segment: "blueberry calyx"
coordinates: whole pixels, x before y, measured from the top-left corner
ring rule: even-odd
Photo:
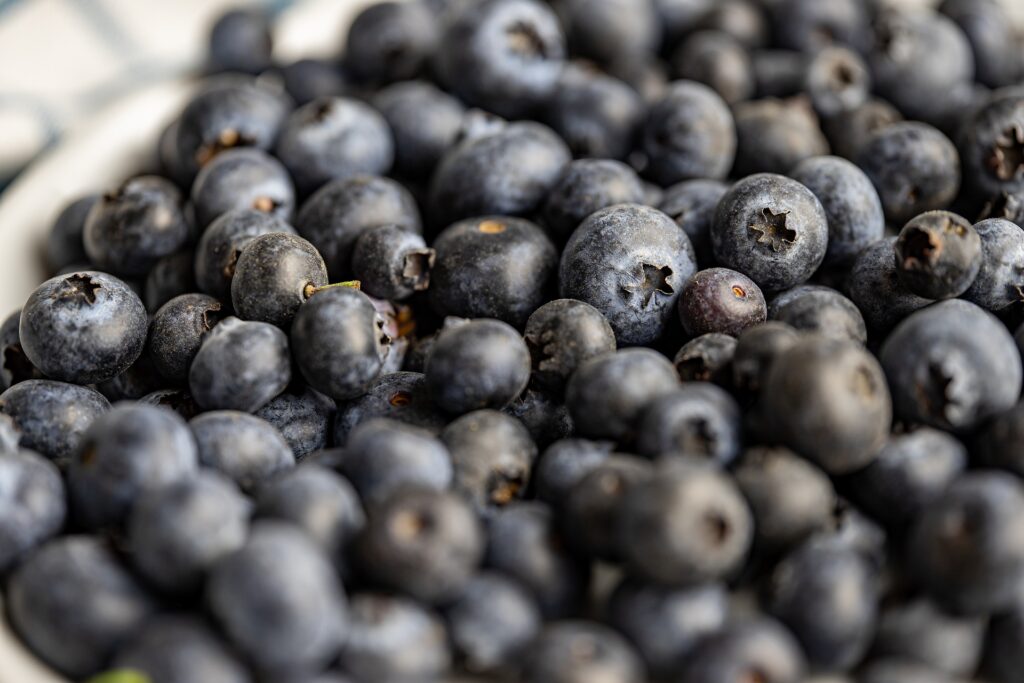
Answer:
[[[988,163],[994,175],[999,179],[1005,181],[1011,180],[1019,176],[1024,170],[1024,127],[1016,123],[1007,129],[997,138],[989,156]]]
[[[79,297],[84,300],[86,304],[94,304],[96,300],[96,291],[103,286],[94,280],[87,274],[74,274],[65,279],[65,288],[63,294],[67,297]]]
[[[757,234],[757,243],[766,245],[777,253],[795,243],[797,236],[796,231],[786,227],[788,212],[784,211],[776,214],[768,207],[764,207],[761,213],[762,219],[750,224],[749,229]]]

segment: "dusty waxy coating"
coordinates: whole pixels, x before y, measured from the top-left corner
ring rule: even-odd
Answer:
[[[150,326],[150,341],[149,352],[156,370],[167,380],[180,383],[187,381],[190,366],[205,337],[220,321],[224,314],[221,303],[212,297],[201,294],[184,294],[173,299],[161,307],[154,316]]]

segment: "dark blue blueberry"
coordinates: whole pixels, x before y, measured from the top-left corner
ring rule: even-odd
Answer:
[[[548,196],[543,209],[544,223],[557,239],[564,242],[586,217],[598,210],[620,203],[644,203],[644,188],[635,172],[623,163],[606,159],[580,159],[570,163]]]
[[[285,122],[275,147],[276,154],[291,174],[300,193],[308,195],[330,181],[364,175],[382,175],[390,170],[394,157],[394,144],[388,124],[382,116],[369,106],[357,100],[338,97],[326,97],[315,100],[295,110]]]
[[[38,379],[43,376],[32,364],[25,355],[20,339],[19,330],[20,324],[21,308],[7,316],[0,325],[0,387],[5,389],[23,381],[31,379]]]
[[[762,392],[772,365],[781,354],[796,344],[800,337],[798,333],[788,324],[772,321],[748,329],[737,339],[732,356],[732,381],[738,397],[745,403],[753,402]]]
[[[895,237],[878,240],[864,249],[856,259],[848,277],[847,288],[851,299],[859,309],[869,329],[879,333],[886,333],[902,320],[914,312],[929,305],[931,301],[914,294],[903,284],[898,275],[894,255]]]
[[[724,683],[728,681],[763,681],[767,683],[796,683],[803,680],[805,665],[804,656],[799,645],[788,630],[773,619],[758,616],[753,619],[741,620],[703,638],[698,642],[693,655],[688,658],[681,670],[682,679],[690,683]]]
[[[573,55],[607,64],[632,55],[657,52],[662,36],[658,12],[652,0],[561,0],[554,5],[568,34],[569,46]]]
[[[979,271],[968,289],[962,294],[963,298],[989,310],[998,311],[1022,300],[1024,283],[1024,232],[1018,224],[1001,218],[993,218],[974,224],[974,231],[981,237],[981,263]]]
[[[441,433],[441,437],[450,454],[453,471],[452,488],[472,503],[477,510],[484,511],[492,507],[501,507],[525,495],[537,453],[537,448],[525,426],[512,417],[493,410],[478,410],[464,415],[450,423]]]
[[[371,5],[358,14],[350,24],[345,45],[344,65],[357,80],[375,84],[383,84],[415,77],[425,70],[432,55],[439,46],[441,27],[436,16],[424,3],[417,0],[412,2],[381,2]]]
[[[195,477],[172,484],[140,499],[128,516],[127,535],[133,563],[143,577],[160,590],[174,594],[191,594],[200,588],[208,570],[219,560],[242,546],[248,533],[251,504],[232,482],[215,471],[203,468]]]
[[[721,0],[711,5],[698,22],[697,28],[701,29],[722,31],[733,36],[748,48],[753,49],[765,47],[769,39],[769,26],[765,12],[761,5],[750,0]]]
[[[788,98],[799,94],[804,84],[808,59],[807,55],[796,51],[780,49],[763,49],[752,53],[752,64],[756,87],[756,96],[760,98]]]
[[[331,431],[335,410],[335,404],[333,400],[309,387],[292,387],[255,412],[255,415],[275,426],[289,444],[297,461],[314,451],[327,447],[331,442]]]
[[[88,260],[83,241],[83,233],[87,217],[92,207],[99,199],[99,195],[86,195],[67,204],[58,215],[47,236],[46,247],[46,265],[53,271]]]
[[[852,50],[842,47],[830,47],[817,52],[809,61],[804,83],[804,87],[815,111],[822,117],[830,118],[842,112],[855,110],[867,102],[871,94],[871,76],[867,66],[859,55]]]
[[[853,302],[834,289],[819,285],[799,285],[780,293],[772,299],[768,306],[768,318],[787,324],[798,330],[809,332],[835,338],[852,340],[864,344],[867,340],[867,333],[865,321],[860,311]]]
[[[649,158],[647,172],[658,184],[667,185],[690,179],[724,179],[732,167],[737,147],[737,131],[728,105],[714,90],[700,83],[689,81],[678,81],[670,85],[666,93],[650,110],[643,134],[643,148]]]
[[[530,376],[531,362],[529,350],[524,340],[514,328],[497,320],[480,319],[445,329],[440,333],[427,360],[425,375],[427,389],[438,408],[457,415],[481,408],[502,408],[518,396],[526,387]]]
[[[966,179],[974,187],[990,196],[999,194],[1016,195],[1024,186],[1024,176],[1019,151],[1024,133],[1024,95],[1012,88],[1006,91],[1000,91],[970,115],[965,122],[960,144]]]
[[[111,408],[109,402],[98,392],[87,387],[48,380],[29,380],[17,384],[0,395],[0,412],[11,417],[20,434],[20,446],[38,452],[63,467],[77,453],[84,434],[94,420]]]
[[[446,150],[455,142],[462,125],[465,108],[457,99],[444,92],[430,82],[417,80],[397,83],[378,91],[371,101],[388,123],[394,139],[394,170],[398,173],[415,179],[429,176]]]
[[[867,49],[870,38],[869,9],[859,0],[833,0],[823,3],[816,0],[782,0],[774,4],[772,11],[774,22],[774,37],[781,47],[811,53],[838,43],[859,50]]]
[[[838,113],[822,122],[824,131],[828,138],[834,153],[842,157],[853,160],[873,133],[895,123],[902,121],[902,116],[890,103],[877,98],[870,98],[867,102],[856,108]]]
[[[627,640],[613,630],[596,622],[565,620],[555,622],[545,626],[528,655],[521,680],[525,683],[574,683],[599,680],[609,683],[641,683],[644,679],[644,667],[642,661]]]
[[[223,214],[205,230],[196,248],[194,269],[197,284],[200,290],[222,301],[230,301],[230,287],[239,255],[249,241],[257,236],[272,233],[295,233],[294,228],[272,214],[252,209],[237,209]]]
[[[485,216],[460,221],[446,228],[433,243],[436,254],[429,290],[431,303],[438,314],[474,318],[496,318],[521,329],[530,314],[549,298],[558,263],[558,250],[539,226],[527,220],[500,216]]]
[[[756,173],[787,173],[805,159],[829,154],[830,149],[827,140],[821,130],[817,116],[807,101],[798,98],[790,99],[761,99],[738,104],[734,111],[735,126],[737,138],[735,163],[732,169],[733,175],[744,176]]]
[[[945,211],[928,211],[914,218],[903,227],[895,244],[896,267],[900,281],[912,292],[928,299],[946,299],[958,296],[968,289],[979,271],[983,260],[982,243],[979,235],[967,220],[956,214]]]
[[[744,46],[731,35],[718,31],[705,30],[693,33],[673,52],[671,60],[674,75],[679,78],[701,83],[710,87],[730,106],[748,99],[754,95],[756,85],[751,58]]]
[[[147,275],[143,287],[143,298],[147,311],[153,315],[159,308],[172,299],[181,295],[197,291],[194,271],[195,253],[192,249],[186,249],[159,259]]]
[[[437,225],[442,226],[463,218],[492,214],[513,216],[530,214],[539,209],[571,159],[569,148],[550,128],[533,122],[517,122],[491,134],[466,140],[451,148],[440,161],[431,181],[429,204]],[[531,3],[535,0],[497,0],[498,3]],[[495,5],[494,0],[485,4]]]
[[[83,435],[77,452],[69,465],[67,482],[76,526],[92,529],[116,524],[125,519],[134,503],[145,499],[160,489],[194,477],[198,469],[199,459],[196,443],[184,420],[172,411],[148,405],[123,403],[96,417]]]
[[[206,602],[211,612],[233,644],[255,668],[278,680],[299,671],[317,671],[336,657],[344,640],[348,625],[345,595],[330,562],[315,544],[302,532],[287,523],[264,520],[253,524],[249,537],[240,549],[217,562],[213,568],[206,586]]]
[[[623,555],[623,545],[629,541],[619,537],[618,528],[623,503],[634,487],[650,478],[654,472],[650,462],[635,456],[614,454],[598,464],[572,485],[559,507],[559,519],[566,538],[573,549],[583,557],[614,562],[619,561]]]
[[[576,483],[608,458],[614,449],[614,443],[607,441],[593,441],[575,438],[571,438],[554,442],[546,449],[538,460],[534,469],[533,484],[537,499],[551,505],[559,505],[563,503],[567,494]]]
[[[939,11],[956,22],[970,43],[974,57],[976,81],[993,88],[1013,85],[1021,74],[1019,57],[1011,46],[1015,45],[1014,22],[1005,10],[1009,7],[990,0],[946,0],[939,5]]]
[[[764,296],[757,284],[741,273],[725,268],[709,268],[698,272],[685,284],[678,301],[679,317],[685,332],[691,337],[709,333],[720,333],[736,336],[744,329],[764,322],[768,313]]]
[[[323,259],[312,244],[300,237],[284,233],[272,233],[252,238],[239,255],[231,282],[231,298],[234,311],[241,319],[267,322],[288,330],[297,311],[314,292],[328,283],[327,269]]]
[[[549,393],[529,388],[504,409],[504,413],[520,421],[538,447],[542,448],[559,439],[570,437],[574,432],[574,425],[568,409],[562,401],[561,396],[557,397]]]
[[[796,181],[777,175],[764,173],[748,177],[736,183],[723,197],[717,209],[711,233],[712,247],[719,263],[747,275],[765,291],[777,291],[805,282],[817,269],[825,256],[828,240],[827,216],[821,204],[810,190]]]
[[[245,490],[252,490],[277,472],[294,467],[295,459],[290,447],[275,427],[266,421],[247,413],[231,410],[216,410],[199,414],[188,423],[198,447],[198,460],[203,466],[219,471]]]
[[[1012,683],[1020,671],[1022,655],[1024,655],[1024,606],[1019,605],[1004,614],[997,616],[990,621],[987,633],[983,667],[983,672],[997,683]]]
[[[849,264],[864,248],[884,236],[885,221],[881,201],[869,178],[854,164],[838,157],[825,156],[809,158],[801,162],[791,171],[790,176],[813,192],[824,208],[828,223],[828,245],[824,262],[828,266]]]
[[[251,8],[247,9],[232,9],[219,16],[213,25],[208,40],[209,70],[216,72],[237,72],[257,75],[270,66],[273,46],[270,17],[266,12],[260,9]]]
[[[354,427],[364,421],[377,417],[386,417],[422,428],[437,434],[448,421],[448,417],[433,404],[423,374],[415,372],[397,372],[379,376],[368,385],[365,394],[348,402],[339,402],[334,425],[334,439],[336,445],[344,445]]]
[[[636,447],[640,454],[653,458],[664,455],[677,456],[697,456],[726,467],[738,456],[742,447],[742,425],[740,409],[735,400],[724,390],[712,384],[701,382],[689,382],[670,393],[653,400],[642,412],[637,430]]]
[[[355,278],[360,281],[360,288],[371,296],[394,301],[407,298],[415,292],[428,289],[436,256],[435,250],[427,247],[422,235],[393,224],[366,231],[356,241],[352,256],[352,272]]]
[[[295,190],[288,172],[282,163],[262,150],[244,147],[224,151],[202,168],[192,185],[191,196],[198,225],[203,229],[227,212],[242,209],[250,209],[271,215],[283,221],[290,221],[296,206]]]
[[[114,659],[114,668],[133,671],[145,676],[146,680],[164,683],[193,683],[197,681],[208,681],[220,683],[252,683],[252,678],[245,666],[214,631],[202,621],[193,617],[177,616],[163,616],[144,625],[126,644],[119,648]]]
[[[66,512],[66,499],[63,481],[55,465],[32,451],[22,450],[0,453],[0,573],[4,573],[29,552],[60,531],[64,524]]]
[[[350,92],[350,84],[340,65],[330,60],[306,58],[284,65],[280,71],[285,89],[298,106],[304,105],[318,98],[342,96]]]
[[[689,180],[672,186],[666,189],[662,198],[657,207],[675,221],[688,236],[695,251],[698,266],[705,268],[714,264],[710,235],[717,205],[730,186],[722,182],[713,180]]]
[[[145,275],[158,260],[179,250],[189,238],[189,226],[182,212],[180,192],[171,182],[157,176],[140,176],[128,180],[113,192],[105,194],[92,205],[85,223],[83,234],[84,246],[90,262],[98,269],[128,277]]]
[[[731,385],[732,373],[731,363],[737,343],[736,339],[728,335],[717,333],[709,333],[695,338],[683,345],[673,358],[673,363],[681,381],[686,382],[712,382],[727,387]]]
[[[43,661],[71,678],[80,679],[98,672],[121,644],[133,635],[155,610],[153,602],[109,548],[98,537],[66,536],[49,542],[30,555],[11,576],[6,593],[8,612],[14,629]]]
[[[963,617],[949,614],[928,600],[920,598],[887,606],[880,614],[871,655],[872,659],[895,658],[919,663],[953,676],[969,677],[977,670],[985,640],[986,620],[982,617]]]
[[[533,371],[531,377],[531,385],[560,396],[569,379],[578,367],[588,359],[616,351],[616,342],[614,333],[604,316],[595,308],[584,302],[571,299],[555,299],[534,310],[526,323],[524,337],[531,353]]]
[[[161,307],[154,315],[150,325],[149,354],[156,369],[167,380],[179,384],[187,382],[190,366],[205,337],[224,316],[221,303],[214,298],[203,294],[183,294],[172,299]]]
[[[561,297],[578,299],[594,306],[607,318],[621,345],[650,343],[661,336],[671,316],[682,287],[696,271],[693,249],[685,233],[667,216],[658,210],[635,204],[621,204],[592,213],[575,231],[563,251],[559,273],[559,288]]]
[[[207,334],[193,360],[189,372],[189,389],[196,402],[205,409],[229,409],[255,412],[284,391],[291,379],[291,360],[289,353],[287,336],[278,328],[267,323],[246,321],[228,316]]]
[[[880,356],[892,393],[895,412],[902,419],[922,422],[941,429],[968,430],[990,417],[1011,407],[1020,395],[1021,381],[1021,360],[1009,332],[995,317],[977,306],[961,300],[950,300],[933,305],[910,316],[892,332],[881,349]]]

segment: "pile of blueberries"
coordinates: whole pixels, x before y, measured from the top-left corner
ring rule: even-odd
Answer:
[[[353,21],[339,59],[273,62],[270,18],[250,9],[224,14],[211,33],[208,75],[156,145],[160,163],[105,194],[80,198],[60,214],[46,244],[52,277],[0,329],[0,574],[7,620],[29,650],[67,678],[108,683],[410,683],[462,680],[544,683],[1021,683],[1024,675],[1024,406],[1021,402],[1024,319],[1024,43],[996,0],[946,0],[936,9],[904,9],[873,0],[414,0],[371,5]]]

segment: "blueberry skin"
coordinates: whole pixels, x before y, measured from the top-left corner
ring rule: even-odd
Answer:
[[[556,397],[549,393],[529,388],[502,411],[522,423],[538,448],[542,448],[559,439],[567,438],[574,433],[574,425],[568,409],[564,404],[560,396]]]
[[[734,112],[737,140],[735,162],[732,168],[733,175],[741,177],[757,173],[785,174],[806,159],[829,154],[829,145],[820,128],[818,119],[808,103],[801,100],[760,99],[738,104]]]
[[[661,39],[661,29],[657,10],[652,0],[642,0],[636,3],[629,0],[563,0],[555,6],[563,25],[567,29],[571,53],[578,56],[606,64],[631,55],[657,52]]]
[[[439,617],[416,601],[404,597],[380,593],[360,593],[352,596],[349,608],[349,633],[342,650],[340,664],[343,671],[360,681],[399,681],[436,680],[447,672],[452,662],[443,623]]]
[[[291,220],[296,204],[295,189],[288,171],[280,160],[259,149],[242,147],[223,151],[201,169],[191,187],[191,198],[199,227],[204,228],[229,211],[250,209],[262,212],[286,222]]]
[[[203,466],[217,470],[232,480],[244,490],[251,490],[276,473],[294,466],[295,459],[290,447],[275,427],[266,421],[247,413],[231,410],[215,410],[200,414],[188,423],[198,448],[198,459]]]
[[[210,32],[207,48],[210,70],[216,72],[236,72],[257,75],[271,65],[271,54],[273,45],[271,20],[266,12],[253,9],[246,10],[234,9],[219,15]]]
[[[421,232],[420,216],[413,197],[402,185],[389,179],[373,176],[360,176],[330,182],[324,185],[305,202],[296,218],[296,225],[300,235],[311,242],[325,259],[332,282],[348,279],[351,269],[351,253],[357,239],[364,232],[377,226],[388,225],[400,225],[414,232]]]
[[[159,259],[147,275],[143,286],[142,297],[148,312],[152,314],[174,297],[197,291],[194,271],[195,255],[193,249],[186,249]]]
[[[222,301],[230,301],[231,282],[241,250],[256,236],[273,233],[295,234],[295,229],[279,218],[268,213],[251,209],[237,209],[225,213],[211,223],[203,233],[196,248],[194,266],[196,281],[200,290]]]
[[[903,117],[890,103],[877,98],[870,98],[861,106],[835,114],[822,122],[823,128],[834,153],[846,159],[855,160],[859,151],[872,134],[888,126],[902,121]]]
[[[686,382],[711,382],[727,387],[731,385],[732,368],[731,364],[737,341],[731,336],[719,333],[709,333],[697,337],[684,344],[674,356],[673,363],[681,381]]]
[[[968,615],[985,615],[1012,609],[1024,571],[1024,546],[1021,525],[1024,518],[1024,496],[1019,479],[1006,472],[973,472],[962,475],[947,488],[944,493],[927,504],[917,517],[910,538],[907,555],[912,571],[923,587],[938,603],[956,613]]]
[[[658,338],[664,331],[683,285],[696,271],[694,253],[686,234],[666,215],[655,209],[635,204],[620,204],[592,213],[575,231],[563,251],[559,272],[560,297],[582,300],[596,308],[607,318],[620,345],[647,344]]]
[[[434,58],[434,67],[445,86],[470,105],[480,107],[506,117],[520,117],[545,101],[555,90],[565,57],[565,40],[556,16],[550,8],[534,0],[489,0],[467,7],[448,24]]]
[[[20,339],[19,332],[21,308],[6,317],[0,325],[0,387],[6,389],[16,384],[29,379],[39,379],[43,376],[26,357]]]
[[[636,137],[643,123],[646,109],[640,95],[626,83],[598,71],[570,63],[562,70],[556,91],[550,96],[541,118],[566,142],[574,157],[624,160],[632,150]]]
[[[989,101],[971,114],[964,123],[960,146],[966,177],[972,186],[987,195],[995,195],[999,193],[1017,194],[1024,186],[1024,175],[1015,155],[1024,121],[1024,96],[1014,88],[993,95]]]
[[[688,236],[695,251],[698,266],[706,268],[715,264],[711,245],[710,234],[717,205],[730,187],[724,182],[712,180],[691,180],[682,182],[667,188],[657,208],[673,219]]]
[[[891,658],[917,662],[953,676],[969,677],[977,670],[985,640],[986,620],[981,617],[963,617],[948,614],[928,600],[918,599],[889,606],[880,614],[871,659]]]
[[[134,566],[152,585],[167,593],[187,596],[196,592],[201,586],[207,572],[218,560],[239,549],[245,541],[248,532],[251,503],[230,480],[211,470],[203,469],[194,477],[163,488],[139,500],[128,517],[128,541]]]
[[[847,287],[851,299],[861,312],[869,329],[880,334],[886,333],[909,315],[929,305],[931,301],[913,293],[903,284],[898,275],[894,256],[895,238],[886,238],[877,241],[863,250],[855,261],[848,278]]]
[[[1012,85],[1020,74],[1020,65],[1009,46],[1013,44],[1012,22],[1001,4],[987,0],[945,0],[938,8],[940,12],[954,21],[965,34],[972,48],[976,70],[976,81],[993,88]]]
[[[798,95],[803,90],[808,60],[807,55],[790,50],[776,49],[761,49],[752,56],[752,64],[756,88],[756,97],[761,98],[786,98]],[[809,104],[805,99],[804,105]]]
[[[429,431],[385,418],[373,417],[361,423],[352,430],[345,444],[345,451],[338,468],[350,481],[364,501],[377,501],[387,499],[406,487],[444,491],[451,486],[453,475],[452,460],[446,445]]]
[[[549,193],[543,209],[544,223],[556,239],[564,242],[586,217],[598,210],[620,203],[644,203],[644,189],[638,176],[631,168],[620,162],[609,159],[579,159],[568,164],[562,176]]]
[[[10,417],[19,431],[21,447],[37,452],[63,467],[78,451],[85,433],[93,421],[110,409],[110,403],[98,392],[87,387],[49,380],[29,380],[17,384],[0,395],[0,412]]]
[[[616,351],[616,342],[614,333],[604,316],[594,307],[584,302],[571,299],[555,299],[537,308],[527,320],[524,333],[524,338],[530,350],[533,370],[531,377],[531,385],[557,396],[561,395],[570,377],[581,364],[588,359]]]
[[[280,74],[285,89],[298,106],[304,105],[321,97],[341,96],[346,94],[352,89],[352,85],[338,62],[328,59],[305,58],[280,67]]]
[[[497,573],[484,571],[471,578],[444,613],[452,649],[466,671],[472,674],[493,674],[516,669],[542,627],[542,617],[532,597],[517,583]]]
[[[196,442],[183,419],[169,410],[147,405],[123,403],[98,416],[84,433],[78,451],[68,466],[68,486],[74,519],[82,528],[95,529],[119,523],[127,516],[133,504],[162,488],[193,477],[198,469],[199,459]]]
[[[474,318],[495,318],[521,329],[531,313],[549,298],[558,262],[558,251],[542,229],[530,221],[500,216],[487,216],[460,221],[448,227],[432,243],[436,253],[429,291],[431,304],[438,315]]]
[[[734,185],[723,197],[717,209],[711,233],[712,248],[719,263],[747,275],[763,290],[774,291],[794,286],[807,280],[822,263],[828,245],[828,224],[826,214],[821,204],[811,191],[796,181],[778,175],[764,173],[746,177]]]
[[[956,297],[965,292],[979,272],[983,259],[981,238],[968,221],[959,215],[944,211],[929,211],[914,218],[903,227],[895,244],[896,267],[899,278],[908,289],[919,296],[931,299],[944,299]]]
[[[1014,405],[1021,391],[1021,360],[1008,331],[995,317],[973,304],[959,300],[949,300],[931,306],[910,316],[892,332],[881,349],[880,358],[888,379],[897,416],[947,430],[969,430],[988,418]]]
[[[561,618],[578,612],[586,598],[590,577],[590,565],[569,552],[567,545],[558,529],[554,514],[549,506],[536,502],[520,502],[505,507],[488,518],[488,544],[485,565],[515,580],[533,595],[546,619]]]
[[[331,442],[331,428],[335,411],[335,404],[333,400],[309,387],[294,387],[287,390],[258,410],[254,414],[277,428],[291,448],[298,462],[307,455],[317,450],[327,447]]]
[[[343,446],[356,425],[375,417],[386,417],[425,429],[437,434],[448,421],[448,417],[431,401],[424,374],[415,372],[397,372],[379,376],[368,385],[365,394],[348,402],[339,402],[334,425],[334,445]]]
[[[24,352],[32,364],[50,378],[83,384],[101,382],[119,374],[129,367],[143,351],[148,323],[144,306],[138,296],[122,281],[111,275],[94,271],[82,271],[69,275],[59,276],[45,282],[34,291],[22,309],[19,334]]]
[[[684,680],[690,683],[716,683],[727,681],[741,680],[745,677],[758,676],[769,683],[796,683],[802,679],[806,664],[800,646],[788,630],[776,621],[768,617],[759,616],[755,619],[741,621],[727,626],[723,629],[707,636],[698,642],[697,653],[685,662],[681,672]]]
[[[507,324],[497,320],[477,319],[456,327],[445,328],[438,336],[427,362],[425,372],[426,386],[436,405],[442,410],[457,415],[481,408],[502,408],[514,399],[525,389],[530,377],[531,358],[527,345],[516,330]]]
[[[787,324],[798,330],[809,332],[838,339],[852,340],[862,344],[867,342],[866,323],[860,311],[852,301],[837,291],[826,286],[805,284],[797,286],[779,293],[768,305],[768,318]]]
[[[240,549],[220,560],[213,568],[206,586],[206,604],[232,643],[256,668],[274,677],[298,671],[316,671],[333,659],[340,649],[348,628],[348,619],[344,592],[327,558],[303,532],[284,522],[262,520],[253,524],[248,539]]]
[[[11,452],[0,453],[0,489],[3,493],[0,497],[0,564],[0,573],[4,573],[26,554],[59,532],[64,524],[66,512],[66,499],[63,481],[55,465],[32,451],[23,450]]]
[[[422,2],[401,3],[397,2],[382,2],[368,7],[358,14],[351,23],[345,44],[344,64],[348,73],[360,81],[380,84],[414,78],[425,69],[440,40],[441,26],[434,13]]]
[[[1024,640],[1024,607],[1018,605],[1009,611],[993,618],[989,623],[983,665],[983,672],[997,683],[1011,683],[1020,670],[1021,644]]]
[[[149,352],[156,370],[166,379],[179,385],[187,382],[190,366],[205,337],[220,321],[224,314],[221,303],[214,298],[203,294],[182,294],[163,305],[154,315],[150,325]]]
[[[839,0],[827,3],[821,3],[814,0],[784,0],[775,5],[772,12],[775,39],[782,48],[809,53],[814,53],[835,44],[845,45],[861,51],[866,50],[871,37],[869,11],[859,0]]]
[[[717,31],[695,31],[672,53],[671,61],[673,74],[678,78],[701,83],[710,87],[729,105],[734,105],[754,96],[756,85],[750,55],[740,42],[728,34]]]
[[[608,601],[608,622],[632,642],[643,659],[650,674],[662,678],[668,678],[680,670],[687,657],[695,651],[702,639],[725,627],[728,610],[728,594],[721,584],[711,583],[684,588],[671,588],[626,578],[617,585]]]
[[[392,225],[366,231],[356,241],[352,256],[352,271],[355,278],[360,281],[361,289],[372,296],[393,301],[405,299],[411,296],[414,292],[426,290],[430,286],[431,272],[436,260],[436,250],[427,247],[421,235],[407,230],[400,226]]]
[[[189,369],[189,389],[197,404],[206,409],[226,409],[255,412],[285,390],[291,379],[291,361],[286,335],[278,328],[267,323],[240,320],[234,317],[227,317],[207,334]]]
[[[417,179],[428,177],[448,148],[454,144],[462,126],[465,108],[459,100],[449,95],[428,81],[415,80],[396,83],[380,90],[372,97],[372,103],[388,123],[394,140],[394,169],[397,174]]]
[[[533,464],[537,456],[537,447],[526,428],[514,418],[492,410],[478,410],[466,414],[451,422],[441,433],[441,438],[450,454],[453,474],[452,488],[470,502],[479,511],[486,511],[493,507],[500,507],[524,496],[530,481]]]
[[[869,178],[856,166],[850,162],[833,156],[807,158],[791,170],[790,177],[804,185],[817,197],[825,211],[828,222],[828,246],[824,262],[827,266],[848,264],[866,247],[884,236],[885,219],[880,198]]]
[[[814,534],[828,530],[833,521],[832,516],[837,503],[837,496],[828,475],[816,466],[784,447],[755,447],[745,451],[733,470],[736,482],[751,508],[755,529],[755,548],[770,555],[789,549]]]
[[[573,484],[559,508],[561,525],[572,548],[582,557],[591,559],[618,562],[623,555],[622,542],[617,532],[623,501],[632,488],[652,476],[653,470],[651,463],[641,458],[630,455],[613,455],[597,465]]]
[[[589,359],[582,364],[571,377],[566,389],[566,399],[579,435],[594,439],[608,439],[628,443],[638,432],[640,419],[645,408],[676,390],[679,383],[672,366],[666,358],[651,349],[637,348],[623,350]]]
[[[381,370],[383,358],[387,355],[390,338],[382,331],[383,323],[369,299],[359,291],[346,287],[330,287],[314,294],[296,313],[291,330],[291,345],[295,363],[304,378],[315,389],[338,401],[352,399],[362,395]]]
[[[553,506],[561,505],[571,489],[577,482],[611,456],[615,443],[608,441],[594,441],[576,438],[568,438],[553,442],[542,454],[535,465],[533,480],[536,499]]]
[[[76,199],[65,205],[51,227],[46,239],[46,264],[53,271],[78,263],[88,262],[83,241],[83,233],[86,220],[93,205],[99,201],[99,195],[88,195]]]
[[[710,268],[696,273],[685,285],[678,300],[679,317],[685,332],[692,336],[715,332],[736,336],[744,329],[764,322],[767,314],[765,299],[760,289],[752,280],[741,273],[724,268]]]
[[[214,631],[196,617],[163,616],[148,623],[125,644],[119,648],[114,660],[114,668],[138,672],[153,680],[163,683],[188,683],[201,680],[222,683],[252,683],[252,677],[243,664]]]
[[[383,500],[370,503],[367,510],[367,522],[355,542],[354,556],[362,574],[372,584],[402,593],[429,604],[442,604],[454,598],[474,573],[483,555],[485,540],[479,521],[468,503],[453,493],[428,489],[406,488]]]
[[[533,122],[512,123],[492,134],[467,140],[451,148],[440,161],[432,178],[429,194],[429,204],[439,226],[464,218],[491,214],[513,216],[530,214],[539,208],[571,159],[569,148],[550,128]],[[530,2],[534,0],[497,0],[497,2]]]
[[[7,606],[13,628],[41,659],[67,676],[78,679],[97,673],[120,644],[130,637],[155,610],[154,604],[134,578],[119,562],[111,550],[97,537],[75,535],[52,540],[31,554],[12,575],[7,587]]]
[[[807,66],[804,87],[816,112],[822,117],[829,118],[841,112],[853,110],[867,102],[871,93],[871,76],[868,68],[858,53],[846,48],[837,46],[823,49],[812,56]]]
[[[678,81],[671,84],[663,97],[651,107],[643,134],[643,148],[649,159],[648,173],[658,184],[667,185],[690,179],[724,179],[732,167],[737,147],[737,131],[728,105],[714,90],[700,83],[689,81]]]
[[[874,357],[855,342],[810,336],[800,341],[778,356],[771,365],[762,394],[762,405],[766,419],[782,442],[832,474],[843,474],[861,468],[873,460],[889,433],[892,420],[893,404],[882,368]]]
[[[752,402],[763,391],[771,366],[781,354],[796,344],[800,337],[796,330],[787,324],[771,321],[748,329],[737,339],[732,358],[732,379],[737,396],[746,403]]]
[[[917,122],[894,123],[877,131],[864,141],[854,160],[872,181],[880,197],[886,218],[890,222],[901,224],[928,210],[944,209],[955,198],[960,187],[961,175],[960,160],[955,146],[943,133],[928,124]]]
[[[546,625],[534,645],[526,660],[522,679],[523,683],[581,683],[585,681],[600,680],[612,683],[640,683],[644,678],[644,666],[634,649],[623,637],[608,627],[598,623],[579,620],[563,620]]]
[[[777,565],[771,576],[768,597],[768,610],[790,628],[801,644],[810,663],[822,669],[844,671],[858,663],[870,647],[878,611],[879,589],[874,570],[865,559],[851,549],[833,541],[812,539],[795,549]]]
[[[981,264],[978,272],[968,289],[962,294],[963,298],[989,310],[997,311],[1021,300],[1021,294],[1016,287],[1024,285],[1024,276],[1021,272],[1021,265],[1024,261],[1024,232],[1018,224],[1001,218],[992,218],[975,224],[973,229],[979,235],[981,242]]]
[[[694,456],[726,467],[738,456],[742,447],[742,423],[740,409],[735,400],[723,389],[708,383],[684,383],[680,388],[651,402],[642,412],[637,432],[636,449],[641,454],[653,458],[664,455]]]
[[[239,255],[231,282],[231,299],[234,310],[241,319],[262,321],[287,329],[298,310],[311,295],[311,290],[328,285],[327,267],[313,245],[296,235],[273,233],[252,238]]]
[[[285,123],[276,144],[275,152],[294,179],[300,193],[308,195],[331,180],[368,175],[383,175],[390,170],[394,157],[394,144],[388,124],[382,116],[369,106],[356,100],[339,97],[328,97],[318,99],[293,111]]]

